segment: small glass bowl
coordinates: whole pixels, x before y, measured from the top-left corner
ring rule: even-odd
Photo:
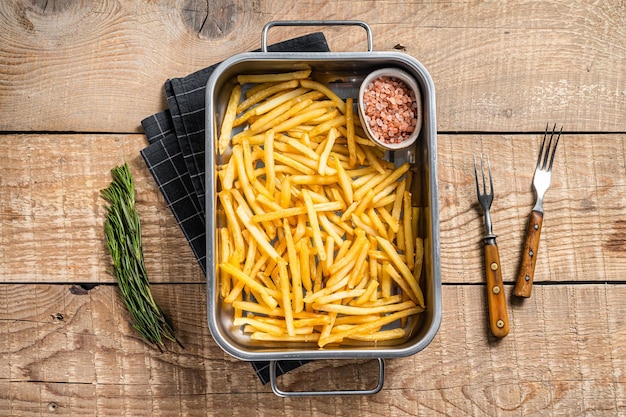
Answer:
[[[406,72],[396,68],[384,68],[372,72],[364,79],[359,89],[358,108],[359,119],[364,130],[369,139],[377,145],[387,150],[398,150],[406,148],[412,145],[416,140],[420,132],[422,124],[422,113],[421,92],[414,78]],[[398,143],[386,143],[375,136],[366,120],[364,104],[363,103],[365,89],[373,80],[384,76],[396,78],[405,83],[407,87],[413,90],[416,98],[417,107],[415,116],[417,120],[415,129],[408,138]]]

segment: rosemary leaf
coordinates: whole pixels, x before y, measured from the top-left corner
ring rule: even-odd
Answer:
[[[135,191],[134,182],[128,164],[116,167],[111,170],[113,180],[108,188],[101,190],[101,195],[108,203],[104,228],[104,232],[111,257],[115,276],[125,305],[131,316],[132,325],[142,336],[145,340],[156,345],[159,349],[163,351],[165,339],[175,342],[182,347],[182,345],[175,336],[173,330],[152,295],[144,261],[142,245],[140,220],[135,205]]]

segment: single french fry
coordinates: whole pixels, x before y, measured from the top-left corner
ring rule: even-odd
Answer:
[[[367,323],[370,322],[375,321],[381,317],[377,314],[372,315],[366,315],[352,316],[354,315],[336,317],[338,318],[335,321],[335,326],[351,325]]]
[[[271,308],[267,306],[260,304],[257,302],[239,300],[235,300],[232,304],[233,308],[239,309],[245,311],[275,317],[284,317],[284,311],[282,308],[278,307]]]
[[[230,141],[234,121],[236,114],[236,109],[241,97],[241,85],[234,85],[232,90],[223,119],[218,140],[218,154],[223,154],[227,148]]]
[[[360,217],[368,208],[373,199],[375,195],[374,191],[370,188],[365,194],[365,195],[361,197],[357,197],[357,200],[360,200],[353,214]]]
[[[278,97],[286,101],[263,114],[258,108],[254,109],[260,117],[250,125],[250,132],[253,134],[261,132],[279,124],[289,119],[303,110],[309,108],[313,102],[311,99],[302,99],[304,95],[302,90],[296,90],[292,93],[287,93],[282,97]],[[300,94],[298,95],[294,96],[294,94]]]
[[[397,233],[397,232],[399,228],[399,223],[385,207],[384,206],[377,209],[378,213],[389,227],[391,229],[392,233]],[[390,235],[389,241],[390,240],[392,240]],[[394,199],[395,201],[395,197],[394,195]]]
[[[346,105],[344,101],[335,93],[331,89],[324,85],[320,83],[315,81],[302,79],[300,82],[300,86],[322,92],[325,95],[336,103],[338,108],[344,115],[346,111]]]
[[[326,215],[330,221],[334,223],[336,225],[346,233],[346,235],[350,236],[354,235],[354,228],[352,228],[349,224],[342,220],[340,216],[333,212],[327,212]]]
[[[350,339],[361,341],[373,341],[375,342],[387,340],[393,340],[403,338],[406,332],[403,328],[394,328],[396,329],[382,330],[374,333],[362,334],[354,334],[345,338]]]
[[[279,162],[295,169],[301,173],[307,175],[313,175],[315,171],[312,169],[293,159],[288,157],[281,153],[274,151],[274,159]]]
[[[339,113],[337,109],[329,109],[329,111],[318,117],[309,121],[309,124],[315,126],[320,126],[324,125],[324,129],[326,127],[325,124],[327,122],[332,121],[329,127],[336,125],[340,125],[342,124],[341,120],[337,120]],[[323,108],[319,106],[314,105],[318,103],[315,103],[309,107],[309,109],[316,108]]]
[[[320,336],[318,340],[321,339],[329,337],[333,330],[337,317],[337,313],[333,312],[329,312],[328,315],[330,319],[330,321],[327,325],[323,326],[321,333],[320,331]]]
[[[344,196],[345,200],[348,205],[352,204],[354,201],[353,191],[352,184],[352,180],[346,172],[337,156],[333,152],[330,156],[331,165],[333,165],[337,172],[338,182],[340,186]]]
[[[418,283],[421,277],[423,263],[424,255],[424,243],[422,238],[416,236],[415,243],[415,263],[414,267],[413,272],[415,279]]]
[[[295,332],[293,322],[293,311],[292,307],[290,285],[286,262],[281,257],[278,261],[280,280],[280,287],[282,295],[282,306],[285,312],[285,318],[287,331],[287,335],[294,336]]]
[[[323,176],[317,175],[293,175],[292,178],[292,183],[302,185],[332,185],[337,183],[339,179],[337,175],[327,175]]]
[[[268,74],[261,74],[239,75],[237,77],[238,84],[255,83],[280,82],[285,81],[303,79],[309,77],[312,69],[306,69],[293,72],[284,73]]]
[[[263,341],[278,342],[309,342],[314,343],[318,341],[320,336],[318,333],[299,335],[292,335],[294,336],[286,335],[272,335],[268,333],[260,332],[255,332],[250,335],[251,340]]]
[[[343,234],[343,230],[333,224],[327,217],[325,212],[318,212],[318,221],[322,229],[328,234],[328,238],[332,239],[337,245],[341,245],[343,243],[343,239],[341,235]]]
[[[393,183],[397,182],[409,169],[409,163],[404,163],[399,167],[392,172],[382,180],[379,184],[374,187],[374,192],[377,193],[381,191],[386,187]]]
[[[264,83],[257,83],[253,84],[243,92],[245,90],[242,88],[243,95],[246,99],[252,96],[262,90],[264,90],[272,86],[278,84],[275,82],[268,82]]]
[[[367,147],[362,149],[367,159],[371,164],[379,173],[383,174],[385,173],[385,169],[384,165],[381,161],[375,154],[373,149]]]
[[[328,285],[323,288],[317,289],[314,284],[314,292],[306,295],[303,299],[305,303],[311,303],[315,302],[318,298],[332,293],[341,289],[345,287],[350,277],[346,276],[332,285]],[[317,271],[322,271],[319,267]]]
[[[221,262],[229,262],[230,256],[230,245],[228,233],[228,228],[219,228],[219,237],[221,252],[220,254]],[[225,271],[222,271],[220,285],[220,293],[222,297],[226,297],[230,291],[231,287],[231,278],[229,273]]]
[[[379,216],[377,212],[374,208],[369,208],[365,214],[368,216],[372,224],[378,235],[386,239],[389,239],[387,228],[383,223]]]
[[[233,323],[234,326],[251,325],[256,329],[270,334],[274,336],[279,336],[284,334],[283,329],[278,326],[264,322],[261,320],[257,320],[250,318],[242,317],[234,320]]]
[[[417,304],[418,303],[417,296],[413,295],[411,289],[408,284],[391,264],[387,263],[384,267],[385,271],[392,279],[401,289],[405,293],[409,295],[409,298]]]
[[[302,299],[302,286],[300,270],[299,259],[293,239],[293,236],[287,219],[283,217],[283,228],[287,245],[288,265],[292,283],[292,308],[295,313],[302,311],[304,306]]]
[[[378,173],[370,177],[370,179],[363,183],[358,183],[356,189],[354,193],[354,199],[359,200],[363,199],[368,192],[372,193],[372,199],[375,194],[374,190],[377,185],[383,181],[389,172],[385,170],[383,173]]]
[[[355,137],[354,116],[353,105],[353,98],[346,98],[346,132],[347,146],[349,154],[349,163],[350,167],[354,167],[357,162],[356,148]]]
[[[236,168],[234,164],[231,159],[221,172],[223,173],[221,179],[222,189],[227,190],[232,189],[235,178],[235,170]]]
[[[316,136],[321,135],[329,131],[334,128],[335,129],[340,126],[345,124],[346,119],[344,115],[339,115],[331,119],[318,124],[312,129],[308,132],[311,138]]]
[[[328,132],[327,139],[323,151],[320,156],[318,163],[318,171],[321,176],[325,175],[328,167],[328,159],[336,138],[337,133],[336,129],[332,128]],[[335,184],[337,181],[335,179]]]
[[[355,261],[355,267],[350,274],[347,286],[349,288],[355,288],[357,285],[359,277],[363,277],[367,274],[368,266],[366,261],[367,255],[370,248],[369,240],[366,239],[356,256]]]
[[[326,112],[326,109],[316,109],[308,111],[303,111],[299,113],[277,125],[273,127],[276,132],[283,132],[288,131],[293,128],[299,125],[305,124],[311,120],[321,116]]]
[[[240,225],[234,210],[231,197],[228,191],[224,190],[219,193],[218,196],[221,202],[225,212],[228,226],[232,231],[235,255],[239,262],[244,260],[245,245],[241,231]]]
[[[284,177],[281,181],[280,199],[280,203],[281,207],[286,208],[288,208],[290,204],[291,200],[291,182],[289,178],[290,177]]]
[[[311,146],[297,140],[284,135],[280,135],[278,139],[286,142],[289,147],[294,149],[301,153],[305,156],[315,161],[319,160],[319,155],[312,150]]]
[[[376,197],[376,195],[372,201],[372,207],[376,208],[377,209],[389,206],[394,203],[395,198],[395,194],[391,194],[377,201],[375,201]]]
[[[412,224],[411,195],[410,191],[405,191],[404,194],[403,223],[405,246],[405,252],[404,254],[406,266],[412,271],[415,264],[415,259],[414,238]]]
[[[367,238],[364,231],[361,229],[356,230],[356,236],[345,256],[344,256],[330,267],[328,273],[333,274],[350,263],[350,262],[355,260],[357,255],[361,249],[365,244],[367,242]]]
[[[363,230],[368,234],[374,236],[378,234],[374,228],[373,228],[368,224],[367,224],[365,218],[369,222],[369,218],[365,217],[361,217],[354,214],[352,214],[351,219],[355,226]]]
[[[349,300],[359,297],[366,291],[362,289],[354,289],[350,290],[338,291],[328,295],[320,297],[314,302],[317,304],[329,304],[348,299]]]
[[[248,276],[256,276],[256,274],[253,274],[253,270],[255,263],[256,248],[256,244],[254,240],[251,240],[248,245],[247,255],[246,255],[244,267],[242,268],[242,272]],[[245,285],[245,281],[240,280],[231,290],[229,294],[224,298],[224,302],[231,304],[236,300],[240,298],[242,290],[243,290]]]
[[[373,301],[368,301],[361,306],[365,307],[377,307],[385,305],[396,304],[404,302],[410,300],[404,294],[400,293],[392,295],[387,298],[378,298]],[[386,264],[385,267],[389,268]]]
[[[265,169],[266,181],[266,188],[269,193],[273,192],[275,188],[276,178],[276,174],[274,160],[274,152],[273,148],[274,138],[274,131],[270,129],[265,133],[264,154],[265,159],[264,162],[266,170]]]
[[[324,250],[324,246],[320,231],[317,215],[311,198],[309,190],[302,190],[302,197],[304,201],[307,211],[310,226],[313,232],[313,238],[314,246],[316,247],[318,256],[322,262],[326,259],[326,254]]]
[[[294,320],[294,327],[295,329],[314,326],[322,326],[330,323],[330,317],[327,315],[321,315],[321,314],[316,317],[303,318],[299,318]],[[298,314],[294,314],[295,317]]]
[[[316,172],[318,171],[319,163],[321,155],[319,155],[314,159],[308,157],[299,153],[290,152],[282,151],[282,155],[293,160],[298,162]],[[325,175],[336,175],[336,169],[328,166],[325,169]],[[318,149],[322,149],[324,147],[318,147]],[[318,177],[322,177],[319,174]]]
[[[283,82],[276,84],[272,84],[251,95],[244,100],[238,105],[237,110],[237,114],[244,112],[244,111],[268,97],[272,96],[272,95],[281,91],[298,88],[297,87],[299,83],[297,80],[291,80]]]
[[[310,264],[310,254],[306,240],[299,240],[297,244],[299,250],[298,250],[300,266],[300,271],[302,275],[301,279],[303,287],[307,291],[312,291],[312,284]]]
[[[325,251],[326,255],[326,259],[322,262],[321,263],[323,270],[327,273],[328,269],[332,264],[334,260],[334,246],[335,248],[334,240],[331,236],[327,236],[326,240]]]

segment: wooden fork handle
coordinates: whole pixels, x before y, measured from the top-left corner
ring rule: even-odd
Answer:
[[[501,268],[498,247],[493,238],[491,239],[486,239],[484,249],[486,279],[487,283],[487,296],[489,315],[489,321],[491,333],[496,337],[501,338],[506,336],[509,332],[509,327],[508,316],[506,306],[506,301],[503,284]]]
[[[533,210],[530,215],[527,227],[520,267],[514,291],[515,296],[527,298],[530,297],[534,278],[534,273],[537,257],[542,226],[543,217],[543,213],[539,211]]]

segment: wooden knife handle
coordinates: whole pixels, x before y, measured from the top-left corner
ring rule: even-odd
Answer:
[[[487,286],[487,297],[489,313],[490,331],[496,337],[501,338],[506,336],[509,332],[509,326],[507,310],[498,248],[495,239],[487,239],[485,242],[484,252],[485,256],[485,266]]]
[[[514,295],[521,297],[528,298],[531,294],[538,249],[539,245],[543,218],[543,213],[538,211],[532,210],[528,223],[520,267],[514,291]]]

